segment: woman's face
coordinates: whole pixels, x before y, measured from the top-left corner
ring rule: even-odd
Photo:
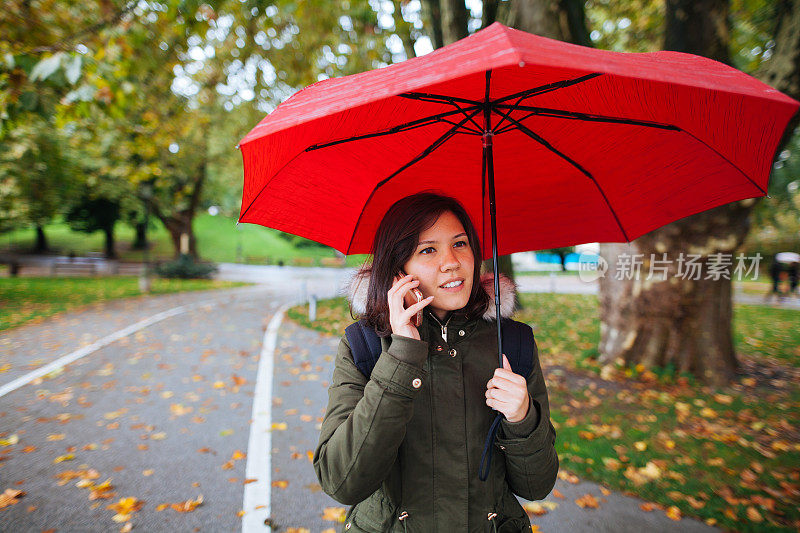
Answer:
[[[445,211],[432,226],[420,234],[419,243],[412,256],[403,267],[406,274],[412,275],[420,281],[418,288],[425,297],[434,296],[433,301],[427,306],[441,321],[448,311],[460,309],[467,305],[472,290],[474,269],[474,256],[466,233],[458,218],[451,211]],[[455,287],[447,288],[442,286],[454,280],[460,281]]]

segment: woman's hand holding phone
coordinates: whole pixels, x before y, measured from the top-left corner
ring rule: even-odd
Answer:
[[[393,333],[415,339],[420,340],[419,332],[414,323],[414,317],[427,305],[433,300],[433,295],[405,308],[405,299],[410,291],[415,290],[420,281],[413,279],[412,275],[396,276],[393,284],[387,293],[391,328]]]

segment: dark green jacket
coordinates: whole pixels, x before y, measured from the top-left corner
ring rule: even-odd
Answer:
[[[485,404],[486,385],[497,367],[497,339],[494,312],[492,277],[483,282],[493,302],[483,318],[468,320],[453,311],[441,323],[426,310],[419,340],[393,334],[382,341],[383,350],[368,380],[356,367],[346,338],[341,339],[329,392],[329,401],[313,463],[323,490],[341,504],[350,505],[342,531],[350,533],[360,531],[377,532],[398,531],[434,533],[502,531],[530,531],[529,518],[513,494],[529,500],[544,499],[554,486],[560,464],[554,446],[556,434],[549,417],[549,401],[537,353],[527,383],[531,400],[528,415],[516,424],[503,419],[494,444],[494,452],[488,480],[479,481],[479,466],[486,436],[496,413]],[[514,299],[513,284],[505,278],[506,289],[501,288],[503,317],[511,313],[506,298]],[[441,324],[446,322],[446,342],[443,338]]]

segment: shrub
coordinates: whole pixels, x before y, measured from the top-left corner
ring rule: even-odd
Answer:
[[[212,263],[207,263],[195,262],[191,255],[187,254],[181,254],[177,260],[159,264],[155,269],[156,274],[164,278],[172,278],[195,279],[200,278],[211,279],[211,274],[218,271],[218,267]]]

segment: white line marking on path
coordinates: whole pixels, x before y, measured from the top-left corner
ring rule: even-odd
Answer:
[[[167,318],[183,313],[193,308],[209,305],[213,306],[223,301],[224,298],[211,299],[180,306],[158,313],[104,337],[91,344],[70,353],[52,362],[14,380],[0,387],[0,397],[12,392],[38,378],[42,377],[71,363],[120,339]]]
[[[271,420],[273,371],[278,331],[284,314],[288,308],[300,303],[292,302],[283,305],[274,314],[265,333],[262,349],[260,356],[252,407],[251,424],[248,445],[245,478],[258,480],[244,485],[242,528],[242,533],[265,532],[265,521],[271,514]]]

